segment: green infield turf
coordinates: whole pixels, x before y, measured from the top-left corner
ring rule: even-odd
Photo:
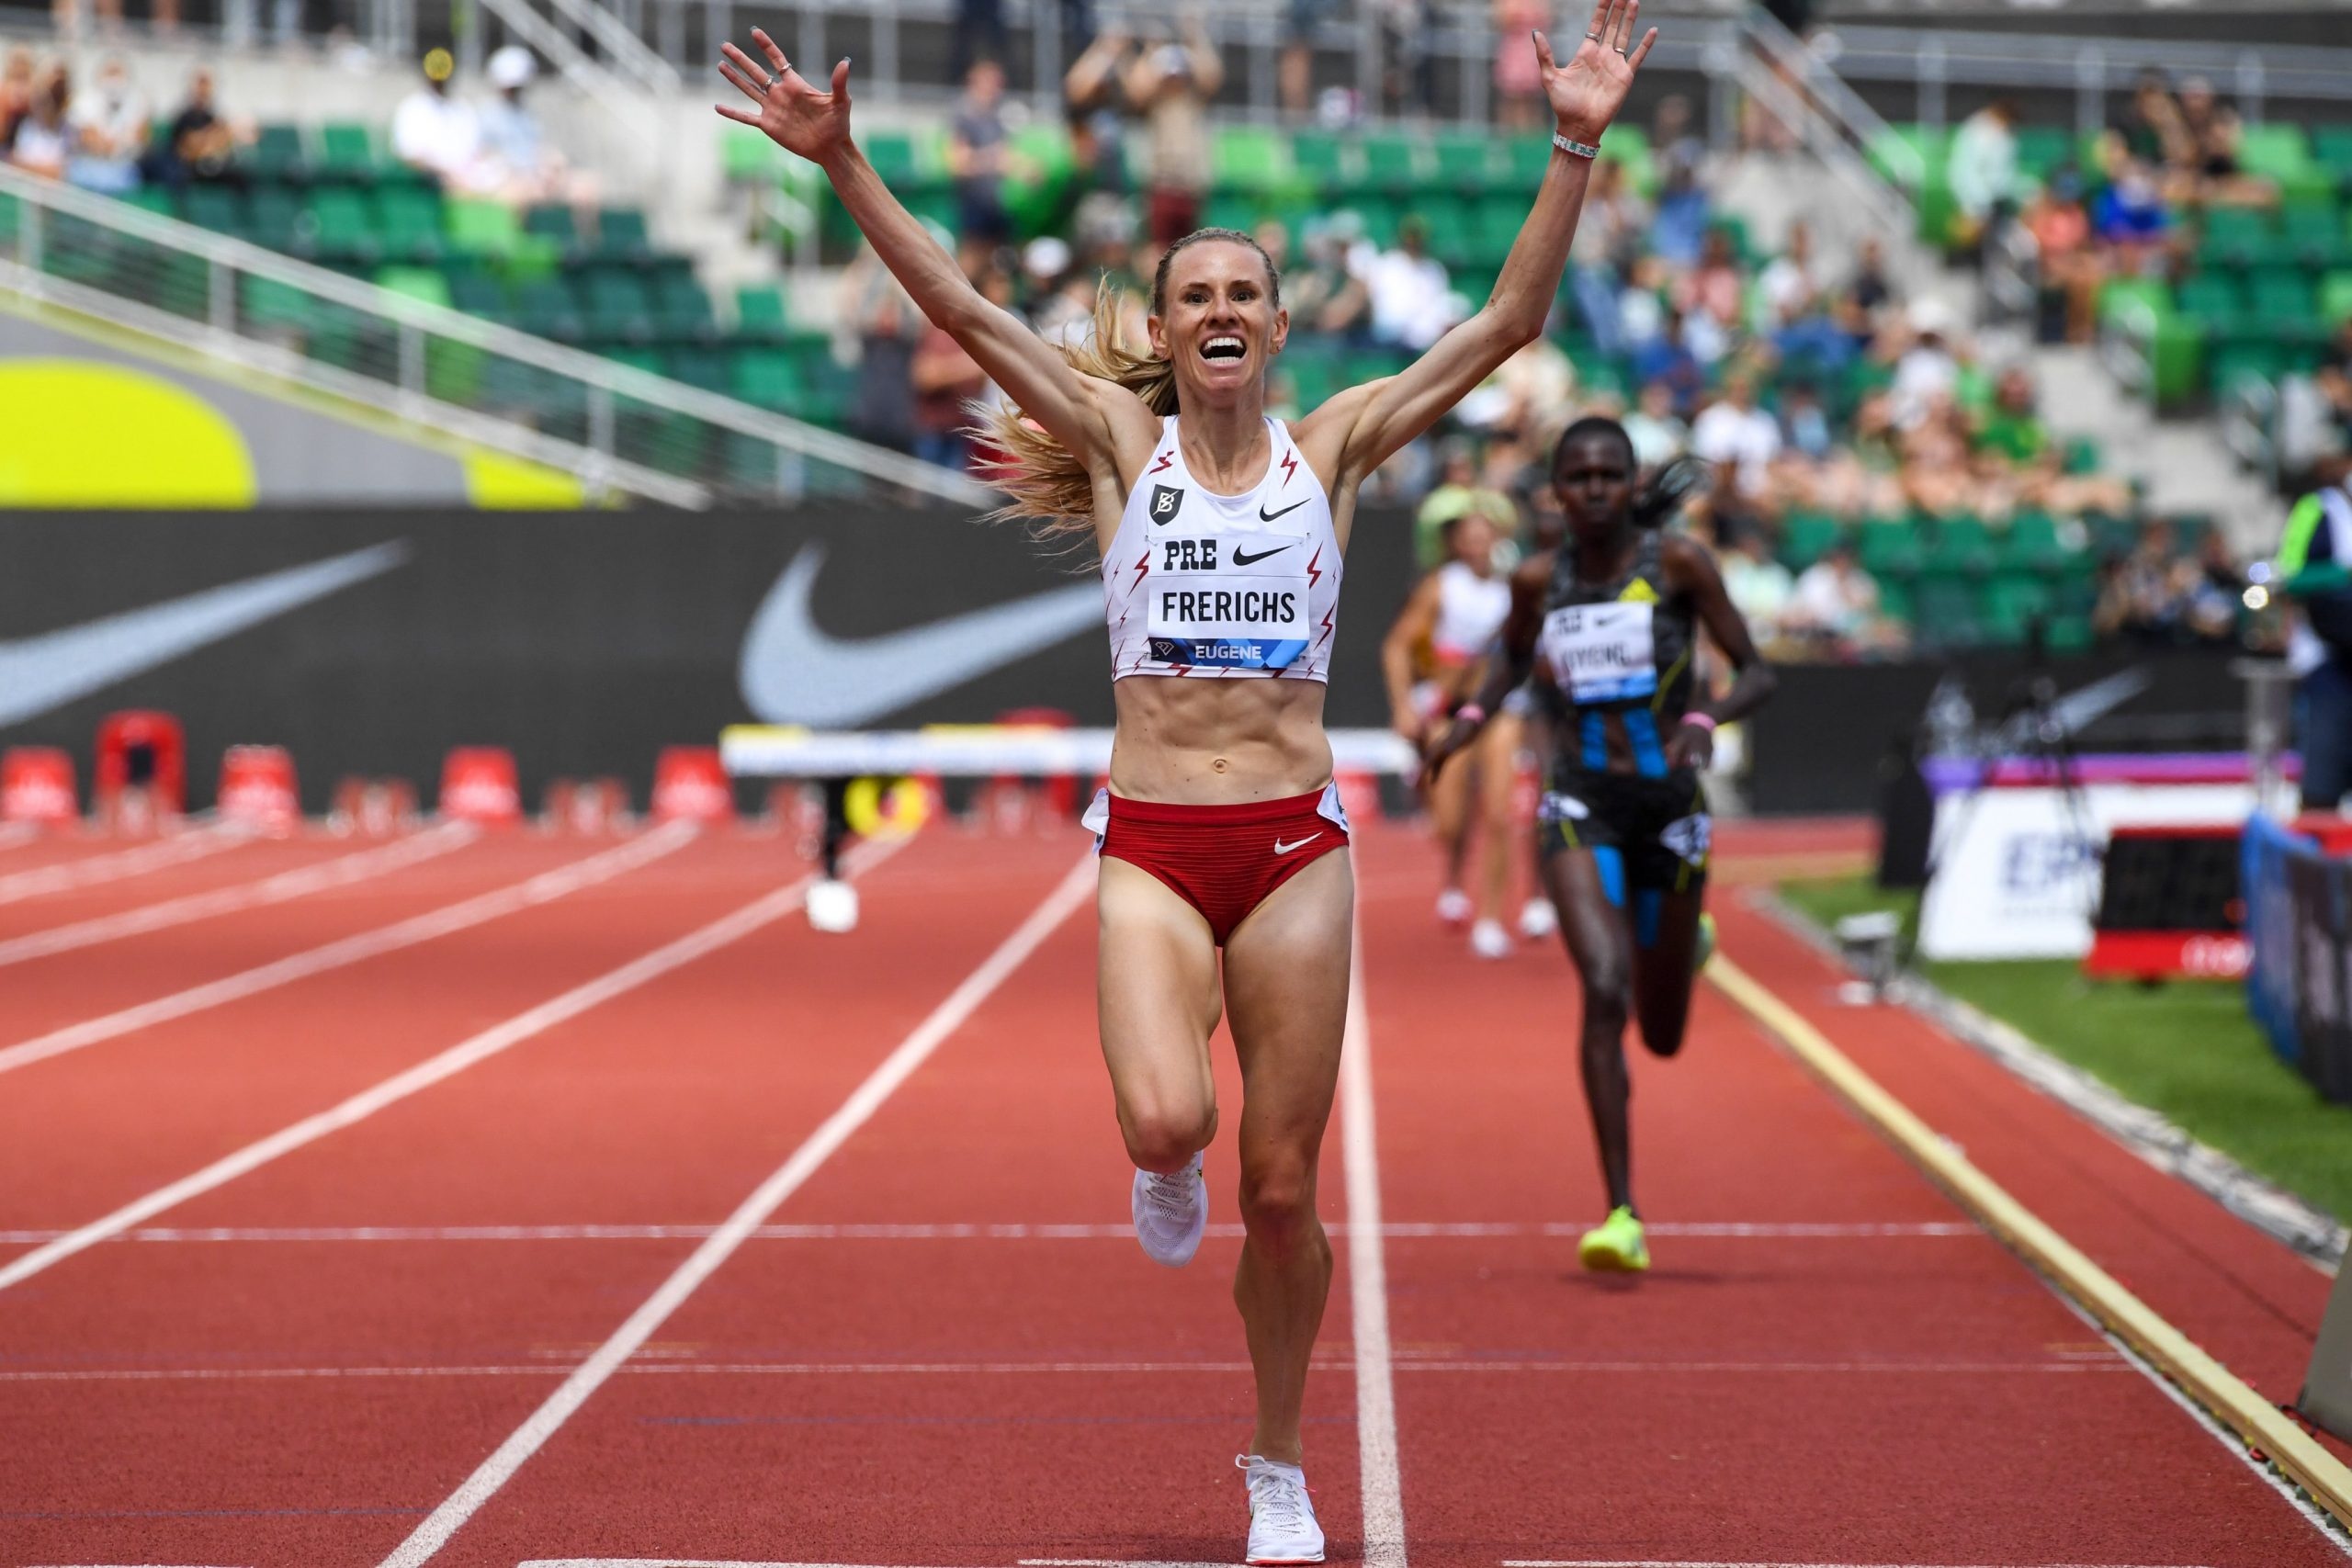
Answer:
[[[2279,1060],[2245,1011],[2243,987],[2233,982],[2177,981],[2156,986],[2086,979],[2071,960],[1924,964],[1926,976],[1946,992],[2007,1021],[2051,1052],[2342,1221],[2352,1222],[2352,1107],[2327,1103],[2292,1069]],[[1785,902],[1826,927],[1845,915],[1886,908],[1915,916],[1915,897],[1879,891],[1865,876],[1785,884],[1779,890]]]

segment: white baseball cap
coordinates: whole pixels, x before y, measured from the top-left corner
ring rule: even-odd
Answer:
[[[530,51],[523,46],[509,44],[493,52],[487,63],[487,73],[492,85],[502,90],[520,87],[527,84],[536,73],[536,62]]]

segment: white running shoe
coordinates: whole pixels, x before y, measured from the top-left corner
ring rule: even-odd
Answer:
[[[1447,887],[1441,892],[1436,902],[1436,915],[1441,923],[1452,927],[1458,927],[1468,923],[1473,916],[1475,907],[1468,894],[1459,887]]]
[[[1236,1458],[1236,1465],[1245,1472],[1251,1515],[1246,1562],[1250,1564],[1292,1564],[1322,1562],[1326,1540],[1316,1519],[1302,1469],[1252,1455]]]
[[[1474,954],[1482,959],[1495,960],[1510,957],[1513,951],[1513,943],[1509,934],[1498,920],[1482,919],[1476,923],[1470,933],[1469,945]]]
[[[1163,1175],[1136,1170],[1131,1195],[1131,1213],[1136,1237],[1148,1258],[1170,1268],[1182,1267],[1193,1258],[1204,1233],[1208,1207],[1203,1171],[1204,1155],[1197,1152],[1191,1161],[1178,1172]]]
[[[1528,940],[1539,940],[1550,937],[1557,931],[1557,916],[1555,908],[1549,898],[1539,895],[1529,899],[1522,908],[1518,923],[1520,934]]]

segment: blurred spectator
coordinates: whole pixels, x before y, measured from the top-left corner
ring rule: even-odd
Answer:
[[[927,324],[904,290],[867,243],[862,241],[857,255],[842,275],[835,359],[856,364],[855,388],[848,426],[858,438],[904,453],[915,450],[913,360],[916,347]]]
[[[1440,452],[1438,481],[1416,510],[1414,532],[1416,559],[1424,570],[1434,568],[1447,558],[1446,527],[1460,516],[1476,513],[1494,522],[1501,537],[1507,539],[1516,533],[1519,523],[1517,507],[1509,495],[1481,484],[1476,449],[1469,441],[1457,438],[1444,442]]]
[[[2030,464],[2040,461],[2051,453],[2052,440],[2035,406],[2035,389],[2030,374],[2021,367],[2010,367],[1996,381],[1992,406],[1978,423],[1974,443],[1980,450],[1990,450],[2018,464]]]
[[[1065,74],[1063,88],[1066,124],[1069,135],[1073,167],[1064,206],[1070,209],[1096,191],[1123,194],[1128,189],[1122,130],[1122,78],[1125,62],[1135,44],[1125,32],[1110,31],[1096,37]]]
[[[122,194],[139,186],[141,162],[147,150],[150,113],[147,103],[131,80],[127,65],[119,57],[109,57],[99,67],[92,91],[73,106],[72,121],[75,134],[75,151],[68,162],[67,176],[74,185],[109,194]]]
[[[2313,382],[2340,431],[2339,445],[2352,447],[2352,315],[2338,325],[2330,349],[2314,372]]]
[[[1907,430],[1926,421],[1935,401],[1951,398],[1959,379],[1960,359],[1952,345],[1953,312],[1939,299],[1922,299],[1913,304],[1909,318],[1909,341],[1894,357],[1892,392],[1895,423]]]
[[[1281,52],[1278,63],[1278,93],[1282,109],[1289,116],[1304,118],[1313,107],[1313,41],[1319,26],[1336,8],[1337,0],[1286,0]]]
[[[1787,568],[1772,557],[1760,536],[1753,533],[1724,544],[1720,557],[1720,570],[1726,593],[1747,622],[1760,648],[1770,649],[1782,639],[1784,620],[1793,597],[1795,580]]]
[[[485,70],[496,95],[478,114],[478,161],[469,178],[483,192],[519,205],[561,201],[574,206],[592,236],[599,184],[587,171],[575,171],[548,139],[540,123],[524,103],[524,92],[537,73],[534,55],[521,45],[506,45],[491,55]]]
[[[236,163],[237,152],[255,140],[255,129],[245,118],[222,117],[215,107],[213,77],[209,70],[198,69],[190,73],[186,104],[174,115],[153,164],[163,182],[178,188],[192,181],[242,186],[244,176]]]
[[[2013,204],[2018,176],[2017,109],[2013,100],[2000,96],[1965,119],[1955,134],[1949,157],[1947,175],[1958,216],[1951,239],[1958,247],[1973,248],[1980,244],[1997,215]]]
[[[2148,271],[2169,252],[2174,220],[2156,179],[2148,166],[2127,157],[2114,168],[2109,183],[2097,198],[2091,215],[2094,234],[2122,271],[2136,274]]]
[[[1883,243],[1873,235],[1862,239],[1857,247],[1855,269],[1845,285],[1845,297],[1854,309],[1867,317],[1873,316],[1894,299],[1894,290],[1887,275]]]
[[[5,145],[12,136],[16,122],[30,110],[36,81],[35,57],[28,49],[18,45],[8,51],[4,68],[0,66],[0,145]]]
[[[982,59],[1002,59],[1007,52],[1008,41],[1001,0],[956,0],[951,34],[950,70],[955,76],[967,78],[972,66]]]
[[[2142,73],[2135,85],[2132,103],[2115,134],[2125,154],[2151,167],[2163,167],[2184,144],[2178,109],[2173,100],[2164,73],[2152,70]]]
[[[2336,811],[2352,789],[2352,583],[2344,574],[2352,562],[2352,488],[2340,482],[2301,498],[2290,514],[2276,565],[2280,588],[2295,607],[2287,663],[2296,681],[2295,726],[2303,764],[2301,802],[2307,810]]]
[[[1498,448],[1508,446],[1524,452],[1546,451],[1571,417],[1577,388],[1575,367],[1556,343],[1541,336],[1518,350],[1456,405],[1455,417],[1462,425],[1495,439]]]
[[[1610,159],[1598,162],[1590,176],[1585,204],[1571,241],[1569,283],[1581,318],[1600,354],[1611,358],[1621,357],[1629,345],[1620,299],[1621,268],[1634,259],[1651,219],[1647,204],[1634,191],[1621,162]]]
[[[1283,290],[1295,330],[1300,329],[1353,338],[1368,329],[1369,297],[1364,284],[1351,266],[1351,253],[1362,239],[1362,220],[1354,213],[1342,212],[1327,219],[1308,219],[1303,234],[1304,265],[1283,278]]]
[[[1186,17],[1182,42],[1170,39],[1147,45],[1129,66],[1124,81],[1128,99],[1145,120],[1148,143],[1148,233],[1162,245],[1170,244],[1198,227],[1202,197],[1211,176],[1210,147],[1205,108],[1223,85],[1222,61],[1197,15]]]
[[[2218,529],[2210,529],[2202,536],[2195,559],[2195,578],[2188,591],[2183,616],[2186,628],[2199,641],[2214,644],[2234,643],[2247,578],[2231,553],[2228,543]]]
[[[1674,389],[1663,380],[1650,380],[1642,385],[1636,405],[1621,421],[1631,441],[1638,466],[1656,469],[1686,451],[1690,438],[1689,426],[1676,414]]]
[[[964,428],[971,422],[966,405],[985,395],[989,384],[985,372],[963,347],[944,330],[917,316],[922,324],[910,367],[916,455],[924,460],[961,471],[969,466],[969,443]]]
[[[2194,75],[2182,81],[2177,102],[2177,122],[2181,144],[2175,156],[2175,164],[2192,179],[2194,197],[2211,205],[2263,205],[2274,200],[2278,193],[2269,182],[2245,175],[2239,159],[2242,126],[2235,110],[2219,102],[2209,80]]]
[[[1778,329],[1799,321],[1814,314],[1823,289],[1813,255],[1808,225],[1801,220],[1791,222],[1781,253],[1767,265],[1758,280],[1758,290],[1770,315],[1770,324]]]
[[[1770,466],[1780,455],[1782,444],[1780,427],[1772,415],[1757,406],[1754,372],[1739,367],[1724,378],[1723,395],[1697,416],[1690,428],[1690,451],[1716,466],[1720,475],[1730,479],[1742,498],[1753,503],[1766,494]]]
[[[1781,402],[1781,427],[1785,448],[1796,456],[1815,463],[1827,461],[1834,454],[1838,440],[1817,390],[1810,383],[1795,382],[1783,388]]]
[[[2063,333],[2068,342],[2087,343],[2095,332],[2098,294],[2109,273],[2103,256],[2095,243],[2090,215],[2083,201],[2080,176],[2072,164],[2061,166],[2026,205],[2018,220],[2030,238],[2041,288],[2063,297]]]
[[[42,72],[32,87],[29,107],[12,126],[6,151],[8,164],[24,173],[51,179],[62,178],[74,142],[74,130],[69,118],[71,90],[69,75],[63,64],[53,64]]]
[[[974,61],[965,73],[966,89],[951,122],[947,149],[947,167],[956,181],[959,236],[996,244],[1010,238],[1011,228],[1004,199],[1004,186],[1009,169],[1010,134],[1002,114],[1005,73],[992,57]]]
[[[1507,129],[1522,130],[1539,127],[1546,117],[1546,105],[1533,31],[1552,28],[1551,6],[1544,0],[1493,0],[1492,17],[1496,37],[1494,77],[1499,123]]]
[[[479,189],[485,184],[481,122],[471,107],[452,96],[455,62],[448,50],[431,50],[421,62],[422,82],[396,106],[391,127],[391,147],[394,156],[406,166],[432,176],[445,190],[462,192]]]
[[[1426,226],[1418,216],[1409,216],[1399,225],[1396,249],[1374,253],[1359,270],[1370,300],[1372,334],[1377,342],[1419,353],[1426,350],[1464,316],[1459,299],[1451,292],[1446,268],[1426,251]]]
[[[1418,115],[1429,112],[1434,101],[1436,11],[1430,0],[1370,0],[1375,5],[1381,51],[1383,97],[1390,115]]]
[[[2201,574],[2196,561],[2178,554],[2171,525],[2159,519],[2145,523],[2134,549],[2111,565],[2094,612],[2093,622],[2098,632],[2143,642],[2178,641],[2189,629],[2185,620]]]
[[[1687,418],[1694,411],[1706,382],[1704,368],[1685,341],[1683,319],[1679,311],[1668,310],[1659,335],[1637,349],[1632,358],[1635,378],[1644,384],[1661,383],[1670,394],[1672,409],[1676,415]]]
[[[1851,547],[1838,539],[1797,578],[1781,624],[1788,632],[1825,646],[1826,650],[1842,655],[1887,650],[1900,645],[1900,631],[1882,615],[1880,594],[1875,580],[1856,561]]]

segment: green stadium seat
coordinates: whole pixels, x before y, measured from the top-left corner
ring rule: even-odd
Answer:
[[[255,141],[244,156],[247,168],[256,181],[266,184],[299,184],[307,181],[311,175],[310,159],[299,128],[290,124],[266,124],[258,128]]]
[[[1875,577],[1882,579],[1917,575],[1924,566],[1926,550],[1921,530],[1909,519],[1875,519],[1864,522],[1860,532],[1857,556],[1860,563]]]
[[[1547,140],[1540,136],[1514,136],[1504,140],[1505,186],[1521,194],[1523,198],[1532,197],[1549,166],[1554,152]]]
[[[788,317],[786,299],[780,288],[764,285],[744,285],[736,290],[736,318],[735,337],[740,341],[761,343],[781,343],[788,334]]]
[[[1464,196],[1476,197],[1496,183],[1502,167],[1496,154],[1496,140],[1482,132],[1440,134],[1433,145],[1437,175],[1446,187]]]
[[[320,128],[320,154],[315,169],[320,177],[355,184],[374,185],[392,173],[395,165],[379,149],[370,126],[351,122],[328,122]]]
[[[2319,325],[2314,291],[2308,277],[2301,270],[2271,268],[2255,273],[2249,289],[2249,302],[2252,317],[2274,332],[2284,333],[2309,333]]]
[[[481,199],[451,197],[445,201],[443,217],[450,247],[459,254],[481,256],[504,257],[515,253],[521,237],[520,221],[514,209],[501,203]]]
[[[507,321],[512,310],[506,288],[494,275],[479,267],[457,265],[446,269],[451,307],[469,314],[501,322]]]
[[[2302,127],[2295,122],[2273,120],[2242,129],[2238,161],[2245,174],[2275,182],[2284,198],[2290,201],[2326,194],[2334,188],[2335,178],[2314,157],[2310,139]]]
[[[182,196],[182,216],[186,221],[219,233],[241,236],[246,231],[248,217],[243,195],[235,188],[213,184],[197,184],[189,186]]]
[[[2038,182],[2046,182],[2057,169],[2074,159],[2075,152],[2074,133],[2064,127],[2041,125],[2020,126],[2016,132],[2017,162],[2020,172]]]
[[[2314,164],[2334,178],[2339,192],[2352,193],[2352,123],[2312,128],[2311,134]]]
[[[2333,330],[2338,330],[2352,320],[2352,268],[2330,273],[2322,282],[2319,293],[2318,306],[2321,321]]]
[[[391,293],[445,308],[452,306],[452,295],[447,280],[438,270],[425,267],[389,266],[379,270],[374,279],[378,286]]]
[[[2065,564],[2073,554],[2061,538],[2055,520],[2044,513],[2019,513],[1997,536],[1999,569],[2005,573],[2054,571]]]
[[[597,229],[596,253],[605,258],[633,261],[650,259],[653,254],[644,211],[638,207],[606,207],[600,211]]]
[[[2267,259],[2278,249],[2278,241],[2269,213],[2252,209],[2225,207],[2208,209],[2198,248],[2199,258],[2207,265],[2250,266]]]
[[[1982,577],[1990,573],[1996,563],[1996,549],[1990,531],[1980,519],[1962,516],[1939,519],[1927,541],[1926,570],[1932,575]]]
[[[247,236],[258,243],[285,253],[299,249],[309,224],[305,208],[296,190],[286,186],[255,186],[247,201]]]
[[[170,191],[160,186],[145,186],[122,193],[118,198],[127,205],[157,216],[170,217],[175,215]],[[0,237],[13,238],[13,231],[5,231]]]
[[[2178,312],[2215,334],[2227,335],[2250,313],[2246,296],[2238,277],[2223,270],[2211,270],[2187,276],[2176,287],[2175,299]]]
[[[1929,649],[1962,649],[1981,646],[1986,639],[1976,585],[1963,579],[1931,576],[1921,579],[1917,591],[1913,616],[1915,640]]]
[[[764,133],[752,127],[726,121],[720,128],[720,157],[724,177],[731,183],[765,185],[774,181],[784,164],[785,154]]]
[[[1371,187],[1399,197],[1420,188],[1424,182],[1421,141],[1408,135],[1374,132],[1362,138],[1366,184]]]
[[[543,278],[518,284],[514,296],[514,324],[525,332],[563,343],[579,343],[585,335],[586,323],[572,291],[558,279]]]
[[[861,142],[867,160],[885,184],[899,193],[924,182],[924,171],[919,169],[914,138],[902,131],[876,131],[861,136]]]
[[[1868,148],[1869,160],[1889,179],[1915,189],[1926,182],[1939,180],[1948,160],[1951,132],[1949,128],[1929,128],[1916,124],[1891,125]]]
[[[1287,169],[1286,146],[1278,132],[1261,127],[1235,126],[1217,129],[1212,145],[1212,179],[1214,187],[1220,192],[1255,195],[1271,191],[1283,179]]]
[[[1332,132],[1303,131],[1292,138],[1291,161],[1298,175],[1309,181],[1315,190],[1327,195],[1350,188],[1355,184],[1349,141]]]
[[[1795,512],[1786,517],[1777,558],[1792,571],[1803,571],[1844,537],[1844,527],[1837,518],[1827,513]]]
[[[782,349],[771,347],[749,347],[735,349],[729,357],[728,389],[738,399],[775,412],[790,413],[802,404],[804,395],[792,356]]]
[[[378,231],[386,255],[420,263],[438,262],[447,250],[442,228],[442,200],[438,193],[402,184],[385,184],[375,194]]]
[[[674,343],[713,343],[721,335],[709,298],[687,265],[658,273],[649,292],[656,320],[656,330],[662,338]]]
[[[581,288],[581,299],[587,333],[594,339],[606,342],[645,343],[655,337],[656,322],[653,304],[642,281],[631,272],[611,268],[602,268],[587,273]]]
[[[2301,266],[2321,270],[2352,264],[2352,231],[2347,231],[2345,211],[2334,201],[2298,201],[2282,209],[2280,223],[2281,239]]]
[[[546,243],[566,255],[579,255],[585,251],[576,227],[572,209],[567,205],[550,204],[532,207],[522,215],[522,229],[525,233]]]
[[[708,347],[684,347],[671,349],[665,356],[666,373],[673,378],[703,389],[723,393],[729,389],[729,368],[728,356],[723,350]]]
[[[383,248],[368,200],[354,188],[329,186],[314,192],[310,210],[311,223],[309,237],[311,251],[322,261],[353,263],[372,267],[383,254]]]
[[[240,302],[243,318],[249,330],[308,331],[318,318],[318,307],[313,296],[298,288],[272,279],[247,275],[240,278]]]

